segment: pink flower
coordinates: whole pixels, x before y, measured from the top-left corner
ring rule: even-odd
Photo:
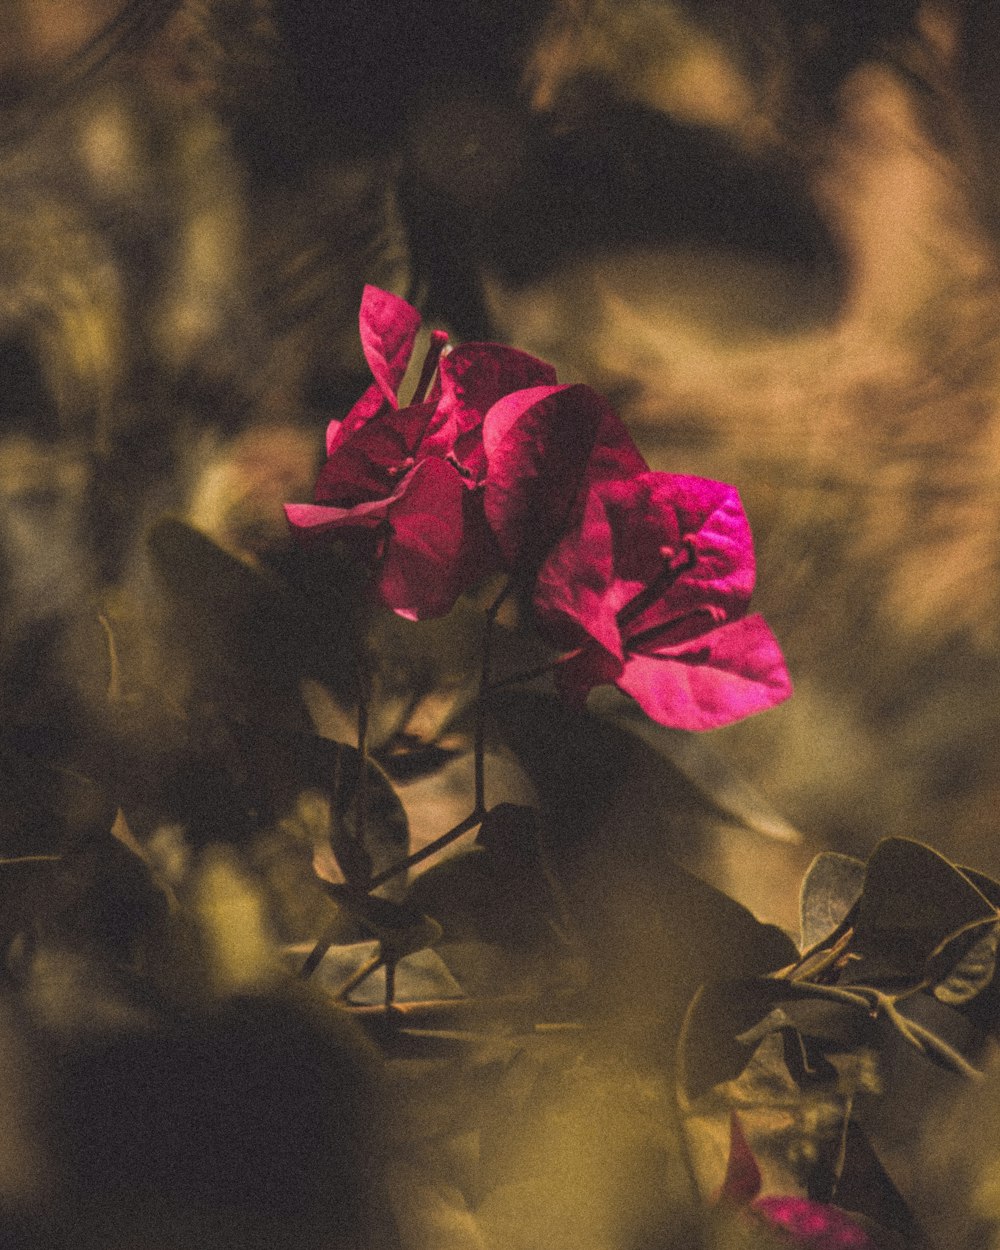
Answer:
[[[378,570],[378,592],[383,602],[404,617],[418,619],[446,614],[463,588],[463,487],[452,467],[440,460],[426,459],[404,473],[391,495],[347,506],[297,504],[284,506],[289,520],[310,542],[340,535],[368,542]]]
[[[730,1121],[730,1148],[725,1179],[717,1199],[717,1204],[745,1212],[782,1236],[782,1241],[801,1250],[876,1250],[874,1241],[860,1224],[841,1208],[793,1195],[769,1195],[761,1198],[762,1178],[759,1166],[743,1132],[738,1115],[733,1111]]]
[[[577,518],[590,484],[608,479],[626,478],[649,470],[620,419],[598,393],[583,385],[529,388],[504,397],[489,410],[483,424],[483,443],[487,464],[483,509],[509,571],[521,565],[532,575],[544,556]]]
[[[390,293],[367,286],[360,311],[360,337],[374,382],[342,421],[332,422],[327,432],[327,459],[316,480],[313,505],[286,504],[286,516],[302,537],[317,541],[334,535],[366,543],[377,570],[376,585],[380,599],[399,614],[416,619],[441,615],[451,608],[459,594],[498,567],[498,556],[482,515],[481,486],[485,468],[481,429],[485,412],[501,396],[526,386],[555,385],[555,372],[541,360],[499,344],[468,344],[444,355],[447,335],[433,331],[412,402],[401,407],[398,392],[410,365],[421,319],[414,307]]]
[[[566,526],[585,475],[646,470],[645,464],[619,420],[596,394],[583,386],[559,386],[551,366],[520,350],[494,343],[468,343],[446,352],[446,334],[433,332],[411,403],[400,407],[398,391],[409,368],[420,323],[419,313],[401,298],[367,286],[360,313],[361,340],[374,382],[342,421],[331,423],[327,437],[327,459],[317,478],[313,505],[286,505],[288,519],[304,536],[321,539],[332,534],[368,540],[378,570],[377,585],[382,602],[403,616],[419,618],[447,613],[459,594],[499,568],[535,567]]]
[[[541,565],[533,598],[534,609],[555,643],[569,653],[555,671],[562,693],[581,702],[595,685],[613,683],[633,697],[652,719],[677,729],[704,730],[721,726],[776,704],[790,694],[790,682],[778,644],[761,617],[746,615],[755,576],[751,532],[736,491],[732,487],[703,479],[646,471],[627,478],[593,478],[574,522]]]

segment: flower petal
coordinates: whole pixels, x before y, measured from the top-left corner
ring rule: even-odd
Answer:
[[[467,479],[477,483],[482,481],[485,471],[483,448],[483,425],[485,415],[498,400],[512,392],[535,386],[555,386],[556,374],[551,366],[529,354],[503,344],[472,342],[460,345],[441,358],[439,373],[440,388],[437,414],[429,429],[425,449],[430,454],[451,455]]]
[[[488,463],[483,508],[509,568],[517,564],[536,565],[567,528],[585,476],[602,414],[589,387],[569,385],[532,387],[504,396],[491,407],[483,423],[483,445]]]
[[[734,1110],[730,1115],[730,1143],[725,1177],[716,1201],[738,1207],[747,1207],[759,1194],[762,1187],[762,1176],[759,1166],[744,1132],[738,1113]]]
[[[652,719],[668,727],[699,731],[721,727],[776,705],[791,695],[791,683],[779,645],[761,616],[755,615],[728,623],[686,643],[638,655],[628,654],[617,686],[632,696]]]
[[[649,467],[634,442],[622,420],[606,400],[598,392],[592,392],[595,403],[600,413],[600,420],[588,469],[588,478],[594,482],[609,479],[631,478],[649,471]]]
[[[877,1250],[874,1240],[849,1213],[837,1207],[794,1195],[769,1195],[755,1201],[751,1209],[773,1228],[779,1229],[790,1244],[804,1250]]]
[[[422,320],[418,311],[405,301],[391,293],[367,284],[363,293],[359,318],[361,344],[376,384],[387,402],[393,407],[398,406],[397,393],[407,368]]]
[[[443,459],[427,458],[419,462],[393,497],[388,512],[392,533],[386,548],[378,580],[378,591],[383,603],[400,615],[413,620],[446,615],[465,586],[466,574],[461,557],[463,549],[463,512],[465,489],[458,471]]]
[[[347,419],[343,423],[331,453],[319,472],[314,490],[315,502],[347,507],[371,499],[392,494],[405,474],[413,467],[422,436],[433,411],[433,404],[421,404],[399,409],[385,409],[377,419],[369,420],[359,428],[346,431]]]
[[[681,532],[690,535],[696,558],[693,567],[678,579],[675,590],[686,601],[689,595],[703,602],[708,601],[720,607],[727,617],[742,615],[748,605],[755,581],[755,563],[751,531],[737,490],[731,486],[701,478],[675,475],[669,488],[679,515]]]
[[[389,500],[378,500],[350,508],[311,504],[284,504],[284,510],[290,525],[305,539],[319,539],[326,535],[345,530],[373,530],[385,521]]]
[[[609,522],[613,532],[623,634],[628,639],[689,618],[707,615],[719,622],[743,616],[754,585],[755,567],[750,529],[735,488],[725,484],[701,478],[648,471],[627,480],[596,484],[605,499]]]
[[[576,527],[558,543],[545,560],[536,579],[532,600],[535,612],[556,645],[568,650],[596,643],[606,654],[615,657],[620,667],[624,657],[616,616],[614,551],[611,532],[600,491],[591,491],[585,498],[582,515]]]

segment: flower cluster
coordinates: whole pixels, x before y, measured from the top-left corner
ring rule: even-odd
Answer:
[[[445,333],[434,331],[423,362],[413,360],[421,318],[408,303],[384,291],[367,286],[360,312],[361,341],[374,382],[342,421],[332,422],[312,504],[286,504],[288,520],[304,539],[346,537],[367,544],[379,599],[396,613],[416,620],[443,614],[486,577],[504,571],[528,593],[541,628],[566,652],[557,665],[557,684],[567,696],[581,701],[596,684],[616,683],[660,723],[687,729],[711,729],[773,705],[791,692],[784,662],[773,635],[759,616],[746,616],[755,575],[750,530],[735,490],[715,482],[651,471],[615,412],[588,386],[559,384],[550,364],[498,343],[467,343],[450,349]],[[420,369],[410,402],[400,402],[400,387]]]

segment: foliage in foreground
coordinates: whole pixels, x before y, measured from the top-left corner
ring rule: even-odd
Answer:
[[[973,1168],[967,1204],[945,1238],[927,1230],[936,1168],[931,1122],[959,1087],[984,1080],[996,1028],[1000,885],[905,838],[883,841],[867,863],[826,854],[805,878],[800,946],[671,860],[663,830],[709,828],[713,801],[641,739],[581,707],[591,687],[613,684],[661,725],[705,729],[769,707],[790,692],[782,658],[768,626],[748,612],[754,572],[749,530],[733,489],[647,470],[613,412],[587,388],[560,386],[544,363],[489,343],[454,348],[435,335],[409,402],[399,401],[420,326],[408,304],[369,290],[360,327],[375,383],[330,437],[315,503],[288,508],[305,541],[266,569],[242,564],[178,521],[161,521],[150,534],[147,557],[160,589],[156,612],[115,601],[82,626],[75,679],[52,700],[25,703],[0,740],[6,855],[0,871],[6,1038],[11,1056],[10,1150],[0,1177],[11,1239],[27,1245],[599,1247],[976,1245],[975,1203],[990,1209]],[[466,761],[469,813],[416,851],[402,797],[414,775]],[[443,654],[461,673],[447,714],[422,738],[411,731],[416,704],[438,692]],[[534,802],[492,801],[487,782],[503,767],[517,773]],[[632,780],[652,776],[656,809],[635,805]],[[315,735],[317,690],[341,732]],[[462,840],[462,848],[417,874],[424,860]],[[400,688],[406,697],[396,720],[382,716]]]

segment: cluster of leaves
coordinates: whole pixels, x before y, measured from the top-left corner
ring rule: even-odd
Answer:
[[[567,1129],[557,1147],[574,1155],[581,1197],[610,1166],[618,1184],[651,1143],[629,1236],[651,1246],[921,1247],[921,1234],[884,1158],[894,1102],[909,1098],[906,1081],[893,1083],[900,1049],[960,1080],[975,1079],[996,1029],[1000,885],[911,841],[884,841],[868,861],[822,855],[803,884],[803,949],[670,859],[662,834],[711,828],[714,803],[648,743],[579,706],[594,685],[615,684],[663,725],[702,729],[768,706],[789,692],[784,663],[766,624],[747,613],[754,572],[749,530],[734,490],[716,483],[648,471],[614,413],[587,387],[558,385],[548,365],[493,343],[446,349],[437,333],[424,360],[413,361],[420,319],[405,302],[369,288],[360,324],[375,383],[330,435],[314,503],[287,506],[302,541],[271,568],[251,568],[179,521],[160,521],[147,550],[166,602],[160,623],[170,663],[144,682],[122,623],[109,608],[97,636],[107,663],[99,716],[82,724],[11,724],[0,741],[5,860],[0,866],[0,934],[7,991],[39,1019],[39,982],[62,964],[97,982],[108,1018],[100,1046],[141,1034],[142,1062],[178,1081],[188,1035],[202,1038],[197,1056],[238,1043],[241,1064],[258,1055],[253,1029],[266,1028],[278,1049],[311,1031],[300,979],[316,973],[313,996],[349,1006],[390,1061],[418,1055],[436,1066],[405,1110],[430,1097],[434,1129],[395,1129],[433,1159],[475,1138],[457,1193],[499,1228],[513,1211],[553,1229],[571,1204],[538,1157],[547,1116],[576,1127],[596,1101],[627,1097],[631,1156],[581,1152]],[[444,615],[445,646],[468,665],[480,651],[478,694],[442,724],[472,748],[474,793],[469,814],[415,854],[395,778],[413,776],[400,748],[408,734],[376,728],[382,646],[401,652],[386,619],[417,633]],[[537,802],[485,802],[486,742],[515,758]],[[344,711],[342,741],[316,736],[302,699],[311,681]],[[629,806],[631,778],[651,776],[656,808]],[[471,844],[416,876],[411,869],[465,834]],[[484,617],[472,596],[497,575],[505,580]],[[505,601],[523,608],[528,634],[497,620]],[[431,771],[451,756],[435,739],[418,744]],[[555,691],[515,687],[542,672],[555,678]],[[398,399],[412,366],[420,375],[409,404]],[[68,1072],[71,1042],[46,1042]],[[301,1114],[310,1095],[296,1085],[288,1113]],[[334,1054],[315,1082],[344,1077]],[[497,674],[505,638],[514,679]],[[322,816],[307,830],[302,804],[313,803]],[[337,1201],[355,1184],[348,1159]],[[463,1082],[475,1093],[441,1106]],[[66,1022],[31,1027],[73,1035]]]
[[[926,1114],[934,1114],[954,1088],[935,1082],[934,1070],[969,1080],[979,1080],[1000,1028],[997,992],[997,952],[1000,939],[1000,885],[980,872],[954,865],[926,845],[899,837],[881,841],[867,863],[835,852],[819,855],[802,885],[803,954],[788,966],[762,977],[721,981],[702,987],[690,1006],[679,1047],[679,1095],[697,1134],[700,1117],[720,1114],[724,1106],[768,1105],[774,1122],[777,1104],[822,1104],[826,1114],[819,1148],[790,1168],[811,1198],[857,1208],[893,1231],[906,1246],[928,1245],[891,1177],[889,1164],[919,1089]],[[900,1052],[921,1056],[929,1068],[915,1075]],[[773,1124],[761,1130],[773,1145],[779,1135]],[[778,1154],[790,1155],[786,1140]]]

